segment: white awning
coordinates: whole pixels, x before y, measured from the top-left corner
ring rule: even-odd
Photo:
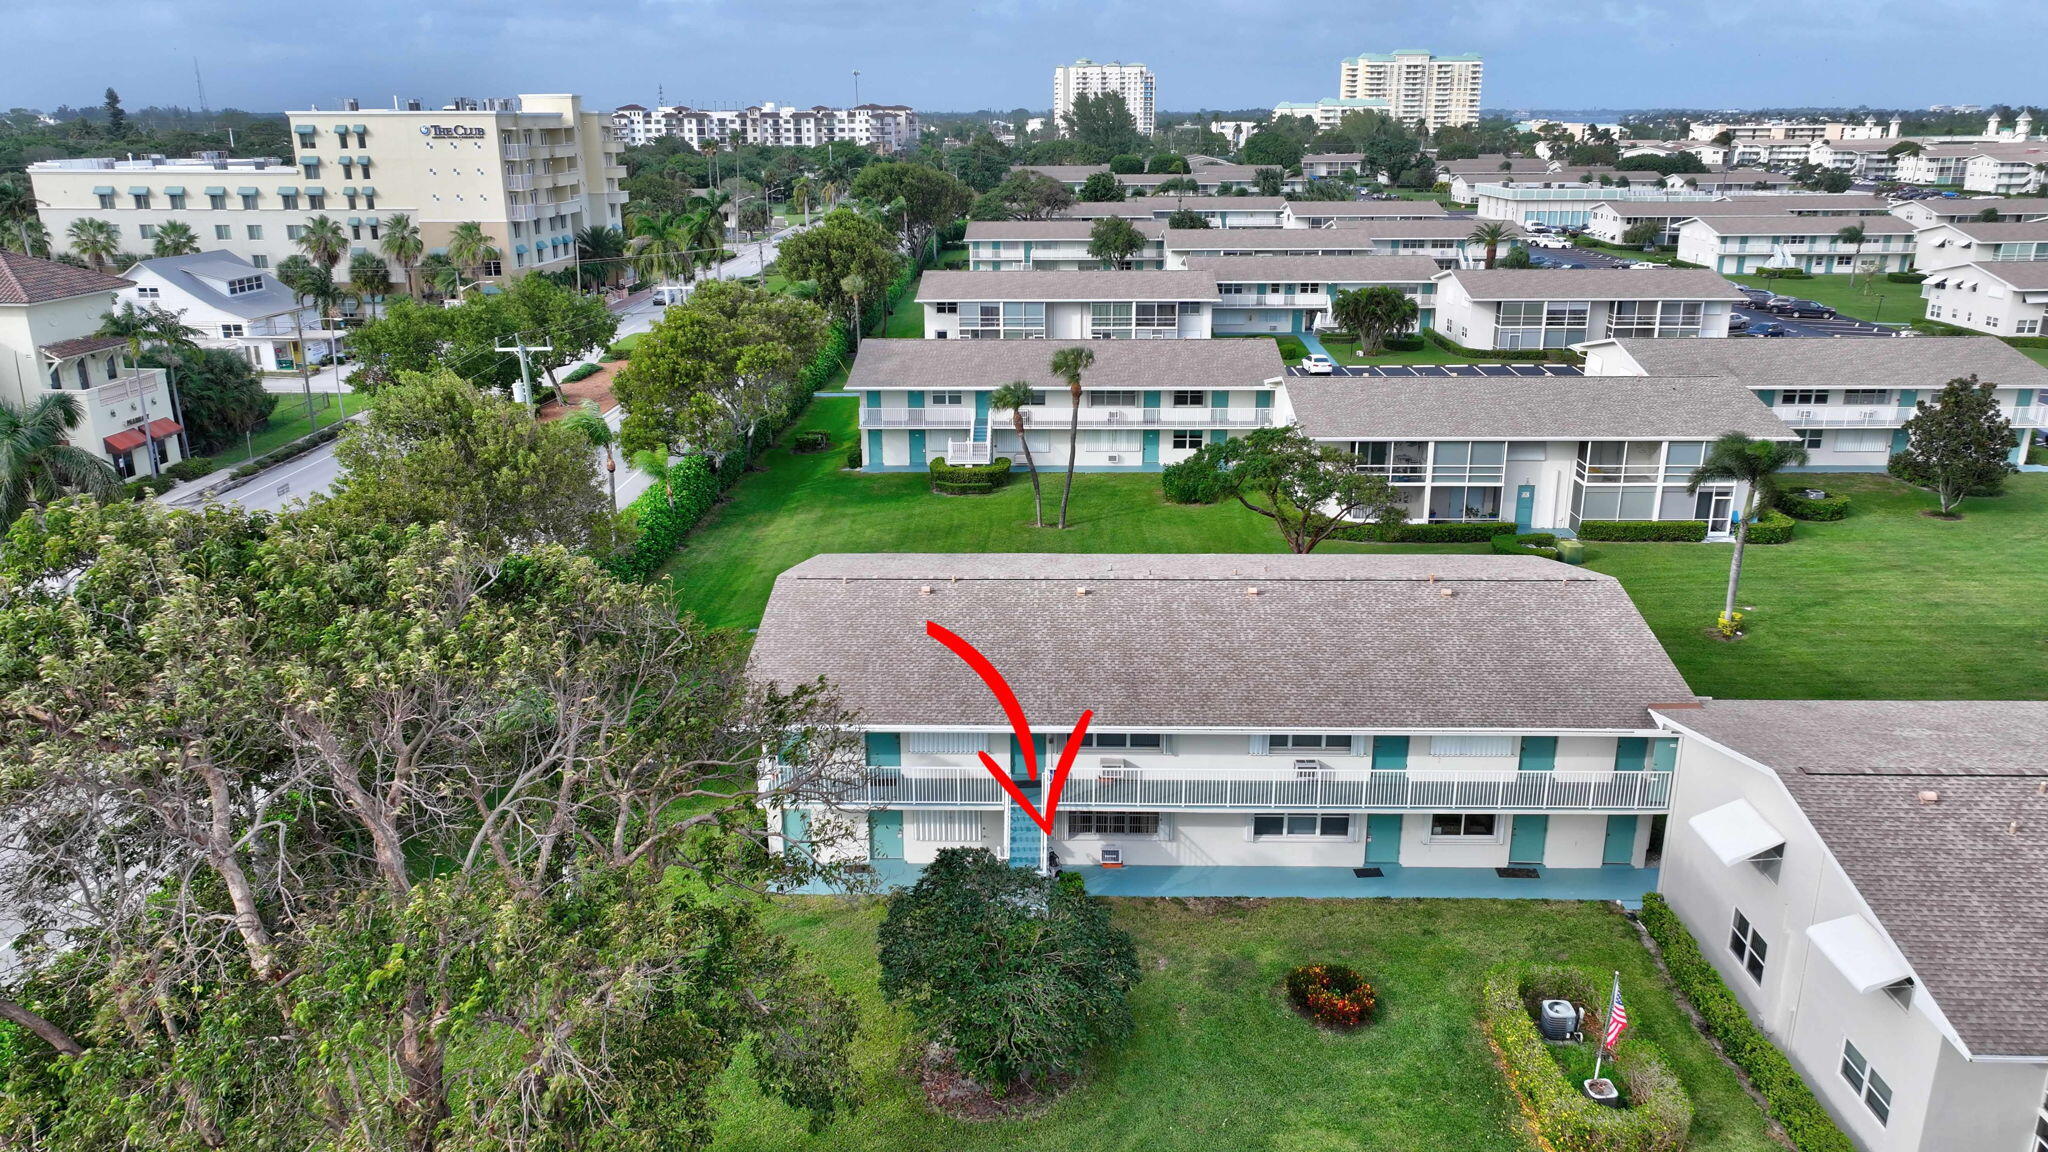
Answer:
[[[1871,923],[1859,915],[1852,915],[1808,927],[1807,934],[1812,943],[1842,974],[1851,986],[1865,994],[1911,977],[1911,969],[1904,957]]]
[[[1784,844],[1786,838],[1745,800],[1738,799],[1692,817],[1687,822],[1724,865],[1729,866]]]

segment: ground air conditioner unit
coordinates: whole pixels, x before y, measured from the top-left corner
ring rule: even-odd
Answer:
[[[1124,862],[1120,845],[1112,843],[1106,843],[1101,846],[1099,860],[1100,865],[1105,868],[1120,868],[1124,866]]]

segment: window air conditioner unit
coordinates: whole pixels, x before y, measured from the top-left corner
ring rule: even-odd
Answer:
[[[1106,843],[1101,846],[1099,861],[1101,866],[1107,868],[1120,868],[1124,866],[1123,858],[1120,845],[1112,843]]]
[[[1123,460],[1122,454],[1111,454],[1106,457],[1106,462],[1110,464],[1120,464]]]
[[[1324,770],[1325,766],[1322,762],[1316,759],[1295,759],[1293,763],[1297,778],[1313,778],[1320,772]]]

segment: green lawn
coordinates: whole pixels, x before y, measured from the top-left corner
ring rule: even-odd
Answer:
[[[1855,285],[1848,274],[1823,274],[1804,279],[1766,278],[1754,275],[1732,275],[1727,278],[1741,284],[1827,304],[1845,316],[1893,324],[1905,324],[1925,317],[1925,303],[1918,284],[1893,283],[1881,275],[1855,277]]]
[[[1407,351],[1390,351],[1374,356],[1361,355],[1356,340],[1345,337],[1321,336],[1321,341],[1338,363],[1346,365],[1463,364],[1491,362],[1482,354],[1476,357],[1469,353],[1453,352],[1426,340],[1421,348]]]
[[[1106,1052],[1084,1083],[1034,1120],[959,1123],[931,1114],[901,1070],[907,1038],[903,1016],[880,1002],[874,957],[880,902],[803,897],[779,902],[775,923],[859,1003],[864,1018],[855,1053],[863,1107],[813,1136],[793,1111],[762,1096],[741,1070],[718,1088],[714,1147],[722,1152],[767,1152],[786,1149],[963,1152],[981,1149],[1274,1150],[1278,1152],[1521,1152],[1528,1147],[1512,1099],[1477,1028],[1476,995],[1485,971],[1503,962],[1556,962],[1621,973],[1635,1037],[1664,1051],[1696,1103],[1690,1152],[1774,1151],[1763,1117],[1683,1015],[1627,920],[1610,906],[1522,901],[1384,900],[1115,900],[1117,922],[1136,937],[1144,977],[1133,994],[1135,1033]],[[1376,986],[1382,1008],[1374,1025],[1349,1035],[1324,1032],[1300,1020],[1285,1005],[1278,988],[1287,968],[1321,959],[1352,964]]]
[[[902,297],[889,313],[880,331],[872,334],[888,338],[922,339],[924,335],[922,307],[915,302],[922,274],[914,277]],[[968,260],[968,250],[963,246],[944,248],[934,268],[953,269],[965,267]]]
[[[309,421],[304,393],[280,393],[268,426],[249,437],[248,444],[253,446],[254,456],[260,457],[313,431],[313,421]],[[316,392],[313,396],[314,420],[323,429],[367,406],[367,397],[354,393],[333,394]],[[215,465],[223,467],[244,462],[252,458],[243,441],[237,441],[232,448],[208,457]]]
[[[1834,475],[1807,480],[1855,496],[1853,516],[1834,524],[1803,524],[1791,545],[1750,548],[1740,604],[1750,605],[1748,638],[1734,645],[1707,639],[1703,631],[1719,607],[1730,553],[1726,545],[1592,543],[1588,566],[1620,578],[1696,692],[1730,698],[2048,698],[2048,649],[2035,626],[2048,589],[2048,474],[2011,477],[2007,497],[1965,501],[1965,518],[1951,523],[1919,515],[1931,498],[1879,475]],[[1069,530],[1033,528],[1026,477],[989,497],[934,497],[921,473],[860,474],[843,470],[844,450],[855,434],[856,400],[829,397],[792,426],[830,430],[834,450],[798,457],[782,446],[770,452],[664,570],[680,605],[716,626],[753,627],[777,573],[820,552],[1108,552],[1276,552],[1283,546],[1271,524],[1233,504],[1208,507],[1165,504],[1156,474],[1082,474],[1076,477]],[[1485,551],[1485,546],[1333,544],[1326,551]],[[1057,506],[1061,475],[1045,476],[1048,512]]]

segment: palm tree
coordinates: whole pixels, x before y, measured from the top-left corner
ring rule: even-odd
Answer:
[[[1470,243],[1485,244],[1484,268],[1491,269],[1495,267],[1499,245],[1511,238],[1511,230],[1505,221],[1487,221],[1476,226],[1466,239]]]
[[[54,391],[43,394],[33,405],[21,409],[0,398],[0,528],[10,525],[28,510],[39,512],[55,499],[76,491],[105,497],[119,488],[120,476],[106,460],[68,443],[68,435],[83,418],[83,408],[75,392]]]
[[[798,203],[803,211],[806,225],[810,224],[810,208],[817,188],[808,176],[797,178],[792,184],[790,190],[790,199]]]
[[[34,198],[30,185],[17,175],[0,179],[0,248],[9,248],[30,255],[48,255],[48,235],[37,215],[36,209],[42,202]]]
[[[1068,454],[1058,527],[1064,529],[1067,525],[1067,514],[1075,468],[1078,439],[1078,421],[1083,395],[1081,384],[1082,375],[1094,362],[1093,350],[1083,347],[1060,349],[1051,358],[1049,367],[1053,375],[1067,381],[1070,394],[1070,430]]]
[[[309,219],[294,243],[301,252],[331,273],[350,248],[349,237],[339,222],[323,214]]]
[[[641,279],[661,283],[680,276],[687,282],[692,276],[695,261],[691,252],[685,212],[649,213],[635,214],[631,220],[632,237],[627,246]]]
[[[671,483],[679,474],[677,463],[672,463],[666,450],[645,449],[635,453],[631,459],[631,465],[650,476],[654,484],[660,488],[673,511],[675,496]]]
[[[1034,391],[1026,381],[1017,380],[997,388],[990,397],[990,408],[1010,411],[1013,426],[1020,440],[1030,476],[1034,499],[1035,526],[1043,528],[1043,510],[1040,480],[1033,455],[1026,437],[1024,408],[1035,402]]]
[[[613,447],[617,439],[616,434],[602,413],[601,407],[596,400],[586,399],[563,422],[585,435],[593,445],[604,450],[607,476],[614,510],[618,510],[618,497],[616,481],[616,461],[613,454]]]
[[[868,286],[866,277],[856,273],[843,277],[840,284],[841,291],[849,297],[852,307],[852,312],[848,328],[852,338],[851,343],[857,347],[862,336],[864,315],[861,310],[860,299]]]
[[[156,306],[141,308],[124,301],[119,308],[103,314],[95,336],[118,338],[126,342],[129,363],[134,379],[139,380],[143,369],[139,359],[147,345],[158,344],[187,348],[194,347],[200,331],[182,323],[181,314]],[[152,471],[155,471],[154,447],[152,446]]]
[[[1388,337],[1402,334],[1416,319],[1420,311],[1415,302],[1394,285],[1374,285],[1369,287],[1339,291],[1332,301],[1330,318],[1339,325],[1352,331],[1359,341],[1361,353],[1369,356],[1384,353]]]
[[[189,225],[176,221],[169,221],[158,226],[152,249],[154,256],[161,258],[195,254],[200,251],[199,241]]]
[[[621,260],[626,255],[627,239],[622,231],[607,225],[594,225],[578,231],[574,238],[580,260],[600,264],[600,282],[608,287],[614,284],[621,267]]]
[[[460,290],[461,284],[460,270],[444,254],[434,253],[426,256],[417,266],[419,282],[440,296],[449,296]]]
[[[424,250],[424,244],[418,226],[408,214],[398,214],[385,218],[379,248],[384,255],[397,264],[403,273],[408,294],[415,293],[414,270]]]
[[[0,250],[10,250],[45,259],[52,258],[49,231],[39,218],[32,217],[0,227]]]
[[[695,263],[715,267],[722,262],[725,235],[725,221],[723,210],[730,197],[721,191],[691,198],[689,211],[683,214],[684,234]]]
[[[1748,534],[1756,514],[1771,507],[1776,495],[1778,474],[1786,468],[1805,464],[1809,456],[1805,448],[1797,443],[1755,439],[1740,433],[1727,433],[1711,445],[1702,463],[1692,472],[1687,485],[1688,493],[1696,492],[1703,484],[1729,482],[1748,487],[1737,531],[1721,620],[1724,627],[1732,628],[1739,581]]]
[[[1869,236],[1861,225],[1849,225],[1838,230],[1836,237],[1842,243],[1853,245],[1851,283],[1854,284],[1856,275],[1860,267],[1860,253]]]
[[[390,272],[383,256],[363,251],[352,256],[349,263],[346,284],[348,291],[365,311],[374,313],[373,300],[384,295],[390,288]]]
[[[470,274],[472,281],[483,279],[483,266],[502,261],[502,252],[492,244],[491,238],[479,222],[460,223],[451,232],[447,252],[450,261],[459,269]]]
[[[88,217],[73,220],[67,231],[72,251],[87,262],[93,270],[105,272],[108,264],[120,251],[119,235],[116,226],[104,220]]]

